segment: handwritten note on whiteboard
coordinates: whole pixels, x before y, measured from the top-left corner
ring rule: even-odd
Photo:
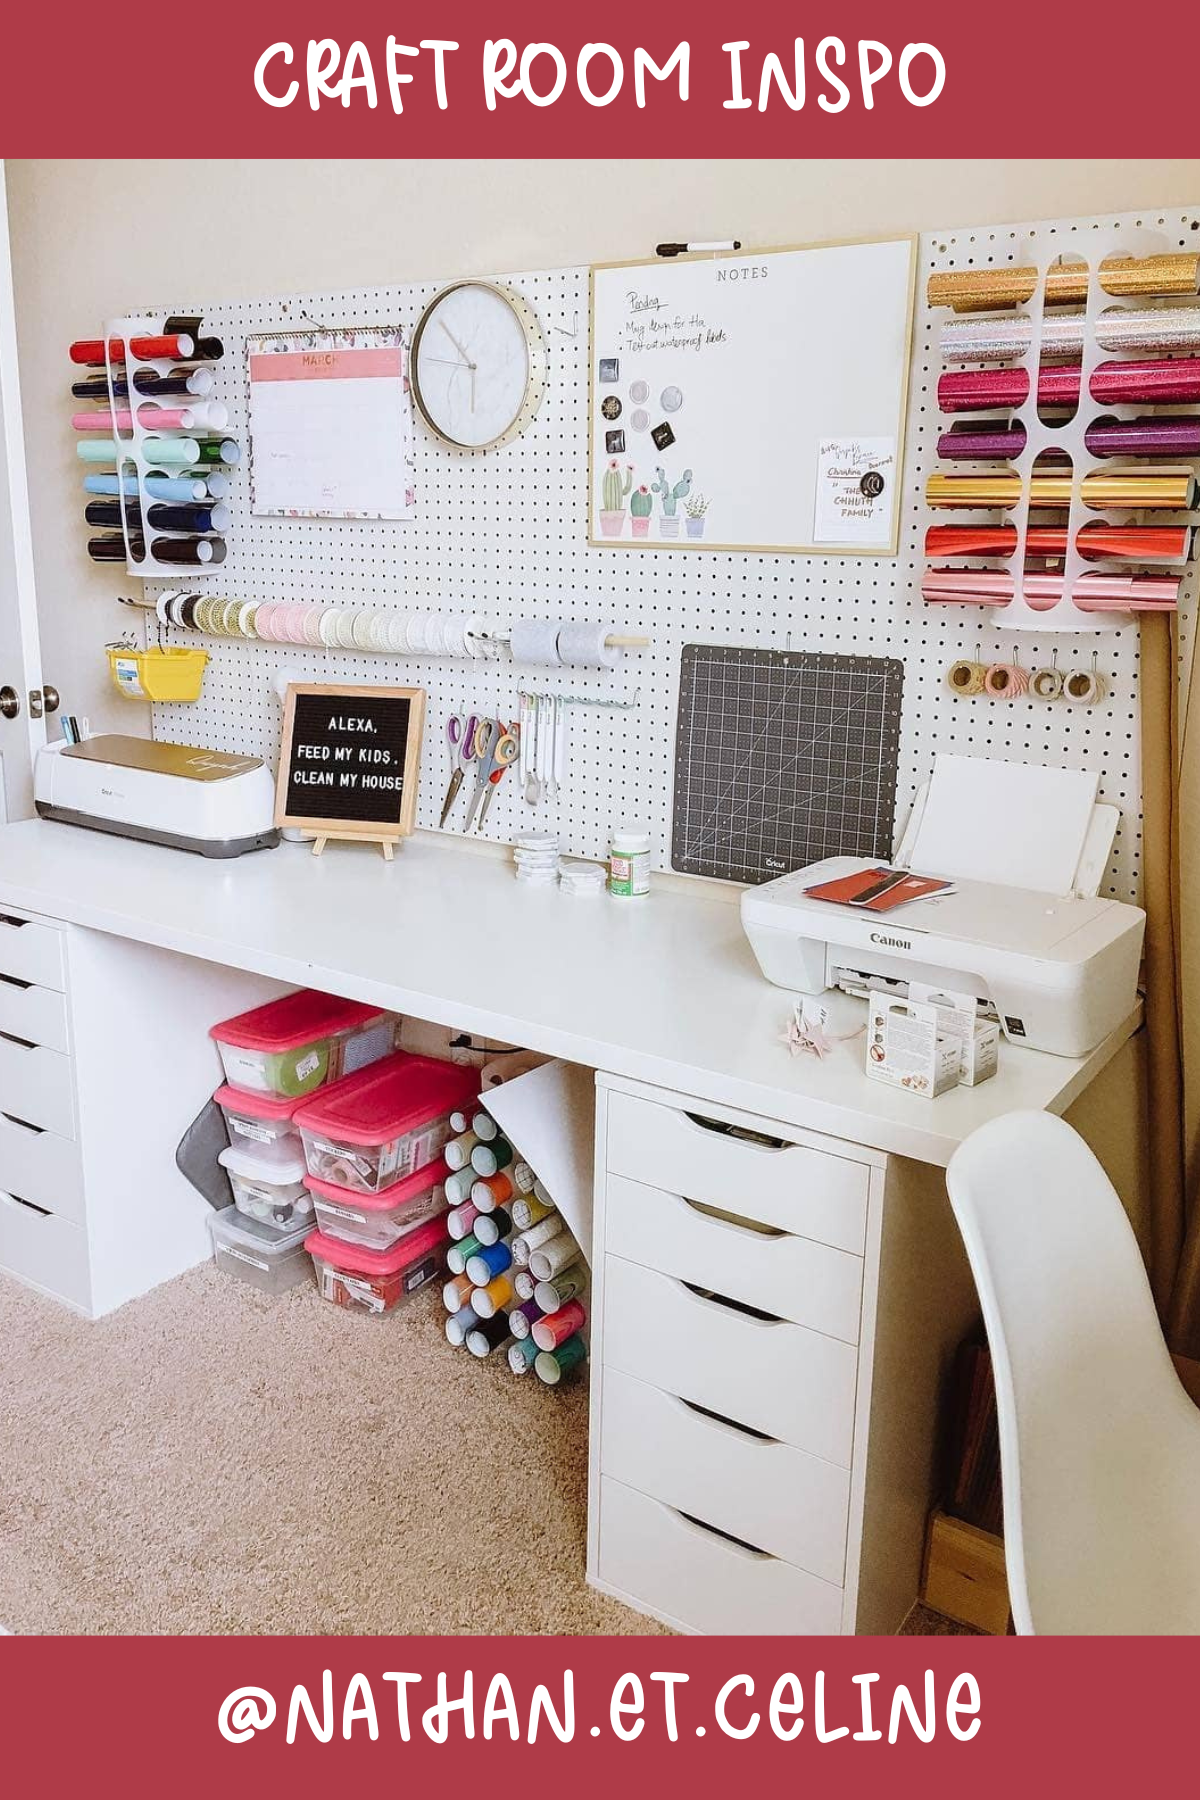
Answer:
[[[813,535],[815,544],[874,545],[889,532],[897,482],[896,440],[887,437],[865,438],[821,438],[818,448],[817,485]]]
[[[903,439],[914,271],[914,243],[903,238],[872,243],[829,245],[593,268],[592,306],[590,539],[599,546],[894,553],[899,517],[898,451]],[[833,507],[829,481],[818,482],[821,447],[837,435],[838,441],[891,447],[892,464],[880,495],[862,494],[872,504]],[[834,513],[846,513],[847,531],[832,536]]]
[[[398,329],[385,327],[253,337],[247,340],[251,451],[251,510],[254,515],[403,520],[415,516],[412,425],[403,340]]]

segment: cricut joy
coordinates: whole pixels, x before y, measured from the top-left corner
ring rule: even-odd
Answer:
[[[103,735],[75,744],[53,744],[39,753],[35,769],[35,804],[41,817],[197,852],[209,857],[230,857],[278,843],[279,833],[274,826],[274,783],[261,759],[119,735]]]
[[[1095,804],[1095,777],[968,758],[938,757],[932,782],[919,795],[894,865],[951,879],[953,888],[881,913],[810,898],[805,889],[877,864],[879,858],[831,857],[742,894],[742,921],[764,974],[781,987],[814,995],[836,986],[858,994],[873,986],[906,992],[910,980],[975,992],[981,1010],[995,1014],[1010,1040],[1072,1058],[1089,1053],[1134,1007],[1145,917],[1139,908],[1097,896],[1119,818],[1115,808]]]

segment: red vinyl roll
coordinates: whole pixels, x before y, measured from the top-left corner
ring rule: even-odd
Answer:
[[[1110,361],[1099,364],[1089,379],[1089,391],[1093,399],[1115,404],[1188,404],[1200,402],[1200,357],[1122,362]],[[1029,372],[1020,368],[942,373],[937,390],[939,407],[947,413],[1023,405],[1029,396]],[[1038,376],[1038,402],[1041,407],[1074,407],[1079,399],[1080,377],[1079,367],[1042,367]]]
[[[130,340],[130,349],[137,360],[144,361],[169,360],[187,360],[193,357],[195,347],[193,339],[184,333],[137,337]],[[103,365],[106,361],[104,340],[77,340],[70,345],[69,355],[72,363],[88,365]],[[124,342],[115,338],[108,343],[108,360],[115,363],[124,363],[126,355]]]
[[[1145,561],[1178,560],[1190,555],[1191,527],[1123,527],[1097,524],[1085,525],[1078,534],[1077,545],[1082,556],[1099,558],[1106,557]],[[925,539],[925,556],[1011,556],[1016,548],[1016,529],[1013,525],[968,527],[937,525],[928,527]],[[1063,557],[1067,547],[1067,532],[1065,527],[1030,526],[1026,532],[1026,555],[1042,557]]]

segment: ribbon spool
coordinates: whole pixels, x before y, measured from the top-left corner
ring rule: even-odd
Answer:
[[[981,694],[984,690],[987,670],[980,660],[960,659],[949,666],[946,675],[946,685],[950,691],[960,696],[969,697]]]
[[[988,666],[984,679],[984,691],[993,699],[1013,700],[1026,692],[1029,686],[1029,674],[1015,659],[1012,663],[997,662]]]
[[[1049,703],[1061,698],[1064,690],[1064,677],[1057,667],[1057,652],[1054,652],[1051,666],[1038,668],[1030,675],[1029,688],[1035,698]]]
[[[1099,705],[1108,695],[1108,685],[1105,677],[1097,670],[1098,655],[1094,654],[1091,670],[1073,670],[1065,679],[1063,686],[1063,696],[1072,705],[1088,707]]]

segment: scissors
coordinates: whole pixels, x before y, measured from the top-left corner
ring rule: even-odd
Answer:
[[[451,714],[447,721],[446,735],[452,769],[452,773],[445,797],[439,824],[443,829],[463,782],[467,764],[485,753],[488,733],[492,722],[472,714]]]
[[[476,786],[467,818],[465,829],[470,830],[477,817],[477,825],[481,830],[495,789],[507,769],[519,756],[519,724],[514,723],[506,728],[502,720],[484,721],[488,734],[485,748],[480,751],[480,764]]]

